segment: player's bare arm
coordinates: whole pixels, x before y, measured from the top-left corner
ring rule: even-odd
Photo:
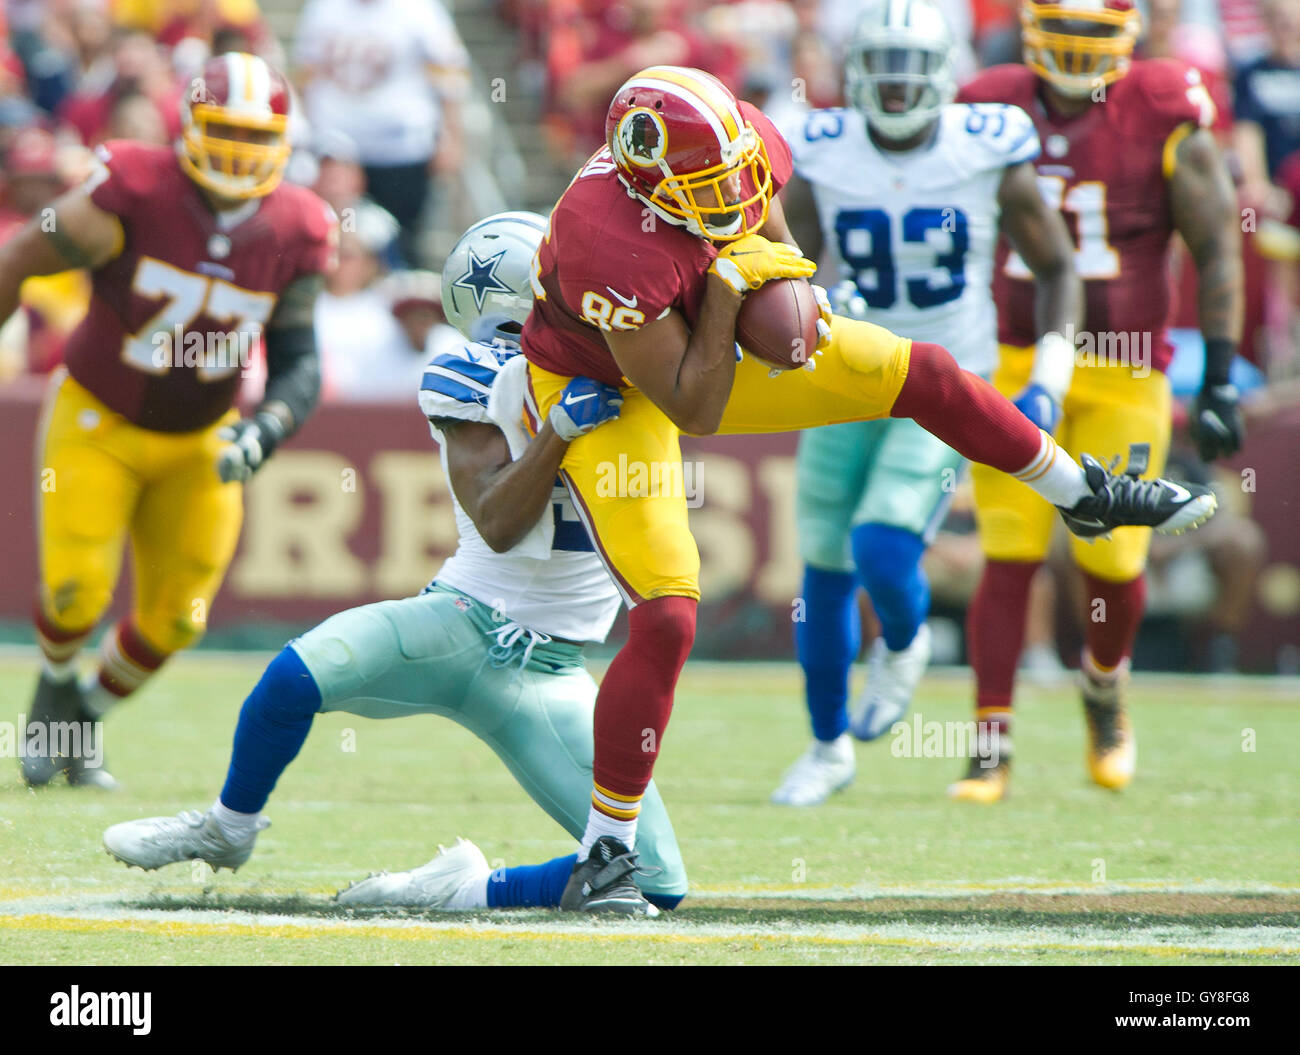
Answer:
[[[781,242],[797,247],[802,247],[803,243],[796,239],[788,223],[780,197],[773,197],[770,203],[768,216],[763,225],[757,233],[772,241]]]
[[[1082,286],[1074,267],[1074,247],[1061,213],[1047,205],[1038,189],[1035,169],[1030,161],[1007,168],[999,187],[998,200],[1001,216],[1001,230],[1032,271],[1036,283],[1035,322],[1040,337],[1048,333],[1065,334],[1080,324],[1083,298]]]
[[[683,432],[695,435],[710,435],[718,429],[735,378],[735,322],[743,297],[724,280],[710,274],[696,328],[689,329],[683,316],[675,309],[659,319],[630,331],[608,331],[604,337],[623,375],[655,403]]]
[[[432,423],[444,436],[449,479],[457,499],[491,550],[502,554],[516,545],[545,513],[567,445],[547,421],[518,460],[513,460],[504,434],[494,425],[451,418],[432,418]]]
[[[1191,133],[1177,146],[1175,167],[1169,182],[1174,225],[1187,245],[1197,269],[1199,324],[1205,339],[1239,340],[1244,309],[1241,257],[1241,231],[1231,179],[1211,132],[1201,129]]]
[[[487,544],[497,553],[509,551],[533,528],[550,502],[556,478],[570,441],[618,417],[624,399],[617,388],[579,376],[568,383],[561,398],[519,459],[513,460],[506,438],[494,424],[433,415],[429,421],[443,433],[449,477],[457,498]]]
[[[1210,131],[1200,128],[1187,135],[1176,147],[1174,171],[1169,176],[1170,200],[1175,227],[1187,245],[1197,271],[1199,323],[1206,348],[1205,376],[1192,421],[1192,429],[1201,457],[1207,461],[1233,453],[1240,447],[1244,431],[1237,405],[1237,392],[1229,382],[1229,370],[1240,340],[1244,308],[1240,221],[1231,179]]]
[[[123,230],[117,217],[95,205],[86,190],[78,188],[56,199],[45,213],[36,217],[0,248],[0,319],[7,319],[18,306],[19,288],[25,279],[35,276],[49,275],[75,268],[97,269],[107,263],[120,253],[123,243]]]
[[[779,198],[773,200],[773,211],[780,203],[784,221],[793,241],[808,258],[819,262],[822,258],[823,242],[812,186],[798,175],[794,173],[783,187]]]
[[[1019,251],[1034,275],[1037,346],[1029,384],[1014,400],[1015,405],[1040,428],[1053,433],[1061,417],[1061,408],[1074,373],[1074,345],[1064,335],[1073,333],[1081,318],[1083,290],[1074,266],[1074,245],[1060,212],[1048,206],[1039,192],[1035,170],[1029,161],[1007,168],[999,187],[1000,226],[1010,242]]]

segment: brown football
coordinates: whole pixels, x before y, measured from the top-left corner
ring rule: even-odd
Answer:
[[[749,293],[745,297],[736,320],[736,340],[745,351],[779,369],[791,369],[803,366],[814,353],[818,337],[817,326],[819,315],[816,299],[809,283],[804,279],[776,279]]]

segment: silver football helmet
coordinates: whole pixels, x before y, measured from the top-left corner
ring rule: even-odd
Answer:
[[[497,337],[517,343],[523,325],[531,309],[533,297],[531,283],[533,260],[548,227],[546,218],[533,212],[514,211],[496,214],[478,222],[466,231],[453,248],[444,263],[441,282],[443,311],[448,321],[470,340],[488,342]]]
[[[953,63],[954,40],[943,14],[931,0],[876,0],[859,18],[849,47],[846,63],[847,96],[852,106],[862,112],[873,129],[887,140],[902,140],[914,136],[938,117],[942,107],[954,99],[957,89]]]

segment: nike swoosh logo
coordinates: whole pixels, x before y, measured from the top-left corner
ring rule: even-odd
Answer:
[[[631,308],[637,308],[638,299],[635,295],[629,300],[607,285],[606,287],[624,306]]]
[[[1190,500],[1192,496],[1189,491],[1180,485],[1169,481],[1165,481],[1166,487],[1172,491],[1175,498],[1182,502]]]
[[[564,398],[564,405],[569,406],[595,397],[596,393],[589,393],[585,395],[575,397],[571,392]]]

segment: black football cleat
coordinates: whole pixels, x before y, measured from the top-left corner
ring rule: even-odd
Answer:
[[[102,718],[95,718],[85,706],[83,700],[78,711],[78,719],[82,724],[82,753],[71,758],[67,768],[67,779],[70,786],[94,787],[104,791],[121,791],[122,785],[109,771],[103,751],[104,731]],[[86,740],[87,730],[93,739],[89,744]],[[87,756],[96,761],[95,765],[90,764]]]
[[[66,770],[71,762],[71,756],[62,752],[67,745],[66,738],[61,731],[68,727],[64,724],[77,721],[82,705],[81,693],[75,677],[57,683],[42,670],[27,721],[27,729],[23,730],[24,752],[20,762],[22,777],[26,784],[33,787],[46,785],[58,774]]]
[[[1081,461],[1092,495],[1081,500],[1071,509],[1057,506],[1069,530],[1078,537],[1089,539],[1106,536],[1117,526],[1145,526],[1163,534],[1180,534],[1205,522],[1217,509],[1217,498],[1209,487],[1193,484],[1181,484],[1165,479],[1144,480],[1139,477],[1146,470],[1149,454],[1149,444],[1132,444],[1127,471],[1117,475],[1089,454],[1082,454]]]
[[[610,836],[602,836],[595,841],[586,860],[576,863],[562,895],[559,908],[563,911],[618,914],[630,916],[653,917],[658,915],[658,909],[647,901],[632,879],[633,874],[640,871],[637,856],[620,841]]]

